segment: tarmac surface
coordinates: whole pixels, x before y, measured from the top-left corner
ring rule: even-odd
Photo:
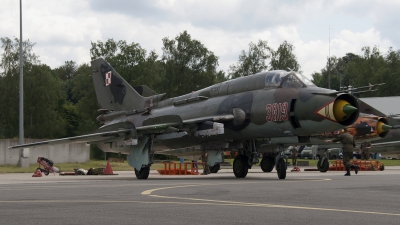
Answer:
[[[77,176],[61,176],[52,174],[42,177],[31,177],[33,174],[0,174],[0,224],[107,224],[111,225],[116,224],[294,224],[400,224],[400,167],[386,167],[384,171],[360,171],[356,176],[352,170],[352,176],[346,178],[343,171],[329,171],[325,173],[303,170],[310,167],[301,167],[301,172],[290,172],[291,167],[288,168],[286,180],[279,180],[276,171],[264,174],[258,166],[250,170],[246,178],[236,179],[230,169],[222,169],[218,173],[205,176],[197,175],[161,175],[152,170],[147,180],[137,180],[133,172],[113,172],[119,175]]]

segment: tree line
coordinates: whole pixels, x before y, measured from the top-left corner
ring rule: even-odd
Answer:
[[[169,97],[177,96],[201,89],[216,83],[264,71],[280,69],[300,71],[301,68],[294,53],[294,46],[285,41],[276,49],[271,48],[266,40],[260,40],[249,43],[248,49],[241,51],[237,62],[229,67],[228,71],[218,70],[218,57],[198,40],[192,38],[188,31],[184,31],[172,39],[166,37],[162,39],[163,46],[161,57],[154,51],[148,51],[141,47],[139,43],[128,43],[123,40],[116,41],[111,38],[104,42],[100,41],[91,42],[90,55],[92,60],[102,56],[106,60],[133,86],[144,84],[159,93],[167,93]],[[34,44],[28,40],[23,42],[24,72],[24,118],[25,138],[59,138],[84,134],[101,126],[96,119],[98,107],[92,80],[90,62],[78,65],[73,61],[65,61],[64,65],[56,68],[52,68],[40,61],[40,57],[33,52]],[[376,46],[363,48],[363,55],[348,53],[342,57],[331,57],[329,65],[322,66],[321,71],[312,73],[313,82],[318,86],[328,88],[328,70],[330,70],[332,89],[340,90],[340,79],[342,85],[364,86],[370,83],[387,83],[375,93],[364,93],[358,97],[373,96],[388,96],[400,94],[400,86],[396,85],[400,80],[400,50],[395,51],[391,48],[383,55]],[[3,51],[0,64],[0,138],[17,138],[19,126],[19,40],[2,37],[1,41]]]
[[[350,85],[354,87],[359,87],[366,86],[370,84],[375,84],[386,83],[382,86],[380,86],[376,92],[368,92],[357,94],[357,97],[375,97],[396,96],[400,95],[400,68],[400,50],[394,50],[391,46],[386,53],[382,53],[377,46],[371,47],[367,46],[362,48],[362,55],[357,55],[353,53],[346,53],[345,56],[339,57],[334,56],[330,58],[330,63],[325,66],[320,72],[314,72],[312,75],[313,81],[317,86],[324,87],[328,87],[328,70],[331,77],[331,89],[340,90],[340,87],[344,87]]]

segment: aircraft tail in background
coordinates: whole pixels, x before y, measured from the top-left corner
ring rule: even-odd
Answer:
[[[139,94],[136,90],[115,71],[108,62],[101,58],[92,61],[91,63],[93,75],[92,76],[95,88],[96,95],[100,109],[111,111],[132,111],[132,110],[144,108],[145,98]]]

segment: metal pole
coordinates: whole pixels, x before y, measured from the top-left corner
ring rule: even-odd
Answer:
[[[329,49],[328,64],[328,89],[331,89],[331,83],[330,68],[330,24],[329,26]]]
[[[20,72],[19,85],[19,145],[24,144],[24,127],[23,120],[24,122],[23,113],[23,62],[22,45],[23,41],[22,36],[22,0],[20,0],[20,40],[19,61]],[[21,149],[20,151],[19,162],[19,167],[23,167],[27,166],[23,162],[23,149]]]

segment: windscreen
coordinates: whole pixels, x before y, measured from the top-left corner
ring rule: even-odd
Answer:
[[[278,70],[276,71],[269,71],[266,73],[265,82],[265,87],[277,87],[279,86],[283,88],[300,88],[310,86],[315,86],[310,80],[303,75],[299,73],[287,72],[288,71]]]

